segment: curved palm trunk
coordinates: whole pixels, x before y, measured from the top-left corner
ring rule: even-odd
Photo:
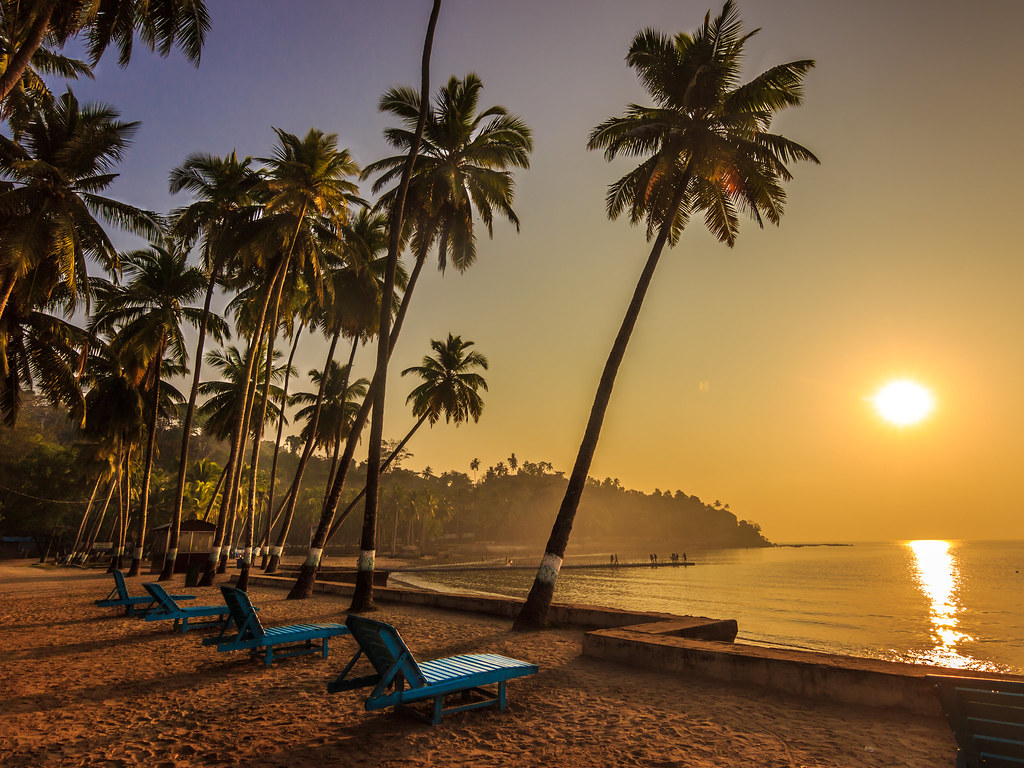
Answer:
[[[568,486],[550,535],[541,563],[530,592],[514,623],[514,629],[521,630],[541,628],[545,625],[555,585],[579,503],[596,448],[616,376],[654,273],[667,241],[671,226],[685,194],[689,179],[688,171],[684,176],[639,279],[603,371],[582,442],[569,481]]]
[[[225,573],[227,557],[224,535],[227,531],[228,544],[233,533],[236,504],[240,481],[244,451],[252,402],[255,389],[253,369],[265,326],[267,312],[279,281],[282,286],[294,246],[294,242],[305,211],[304,208],[293,239],[292,248],[278,265],[265,293],[258,315],[255,331],[246,356],[246,368],[244,379],[247,383],[237,422],[232,431],[231,452],[229,462],[230,471],[226,479],[226,485],[211,556],[213,566],[208,565],[199,586],[212,586],[215,572]],[[224,522],[229,522],[229,527],[224,526]]]
[[[97,537],[102,527],[103,522],[115,489],[115,479],[111,478],[105,503],[96,522],[91,530],[86,543],[78,558],[79,562],[85,562],[93,548]]]
[[[219,272],[219,260],[212,269],[203,307],[203,313],[199,328],[192,384],[188,403],[182,427],[182,444],[179,456],[178,475],[176,484],[175,499],[170,522],[168,547],[163,568],[158,580],[166,581],[172,578],[180,535],[180,526],[192,423],[196,404],[202,367],[202,361],[211,303]]]
[[[283,428],[285,416],[285,407],[288,397],[290,374],[303,326],[301,324],[296,332],[287,363],[283,385],[283,394],[281,411],[279,417],[268,490],[266,525],[261,544],[262,550],[262,557],[261,568],[266,572],[270,556],[270,540],[272,528],[277,519],[272,520],[277,469],[283,433]]]
[[[220,556],[220,549],[223,547],[229,490],[231,486],[235,469],[235,454],[237,450],[237,442],[232,435],[231,447],[228,460],[222,473],[221,481],[225,486],[222,495],[221,506],[216,525],[213,545],[208,559],[204,567],[204,572],[198,586],[212,586],[215,580],[216,570]]]
[[[318,532],[321,528],[326,532],[330,531],[337,510],[352,461],[372,405],[372,397],[366,396],[351,426],[345,449],[332,483],[329,497],[324,507],[318,527]],[[390,337],[388,355],[392,354],[399,335],[419,276],[426,261],[426,252],[418,256],[408,284],[403,295]],[[302,569],[292,591],[300,599],[311,595],[317,569],[313,568],[307,571]],[[376,373],[370,387],[372,393],[376,377]]]
[[[145,460],[142,489],[142,503],[138,525],[138,535],[135,545],[131,567],[128,576],[135,576],[140,573],[145,539],[146,528],[148,517],[149,495],[154,457],[157,425],[159,409],[160,377],[157,372],[152,392],[153,402]],[[163,352],[162,347],[157,359],[156,365],[158,372]]]
[[[50,4],[48,8],[37,16],[27,34],[25,41],[10,59],[7,67],[0,77],[0,104],[4,101],[20,79],[30,62],[32,57],[41,44],[47,32],[52,13],[56,4]],[[4,309],[0,307],[0,315]]]
[[[310,432],[288,493],[282,502],[282,506],[287,505],[282,524],[266,570],[267,573],[273,573],[277,570],[294,515],[299,490],[306,467],[311,457],[316,440],[316,432],[328,379],[327,372],[332,361],[342,329],[337,328],[332,336],[326,359],[310,424]]]
[[[84,532],[86,528],[86,523],[90,515],[95,497],[102,479],[102,473],[99,473],[91,493],[90,497],[76,533],[76,536],[67,556],[66,564],[70,565],[73,561],[76,554]]]
[[[337,469],[345,424],[342,422],[338,427],[337,433],[334,437],[334,446],[322,505],[322,509],[326,506]],[[342,382],[341,391],[347,393],[351,371],[358,345],[358,335],[353,340],[346,368],[347,372]],[[343,414],[346,402],[343,394],[341,406]]]
[[[380,468],[380,473],[384,473],[411,438],[427,419],[428,415],[424,413],[395,449],[382,464]],[[348,516],[358,503],[365,495],[367,491],[366,485],[359,493],[349,504],[337,518],[330,529],[327,538],[327,543],[331,540],[343,524]]]
[[[245,592],[248,588],[249,573],[253,556],[252,549],[255,530],[256,518],[258,465],[273,368],[273,357],[278,324],[278,308],[275,308],[273,319],[269,327],[269,335],[267,343],[266,372],[261,395],[261,402],[252,451],[251,458],[249,496],[247,506],[247,519],[243,536],[246,544],[242,568],[236,587]]]
[[[434,0],[421,63],[421,107],[416,129],[402,177],[402,181],[392,214],[389,251],[382,294],[385,298],[381,305],[375,385],[371,390],[373,401],[367,464],[367,490],[355,587],[350,611],[373,610],[373,576],[376,542],[377,509],[385,401],[387,369],[390,356],[391,301],[397,265],[405,200],[423,133],[430,100],[429,89],[429,68],[434,29],[442,0]]]

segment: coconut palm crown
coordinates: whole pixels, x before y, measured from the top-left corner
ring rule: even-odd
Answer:
[[[528,168],[533,134],[524,121],[501,106],[493,106],[477,113],[483,83],[473,72],[463,78],[452,77],[439,91],[434,104],[429,111],[405,206],[407,233],[411,228],[413,253],[420,259],[434,243],[438,247],[438,266],[443,272],[449,260],[460,273],[475,262],[474,210],[492,237],[495,212],[503,216],[518,229],[520,221],[512,207],[516,182],[510,168]],[[401,176],[420,112],[420,94],[407,86],[388,90],[380,99],[379,109],[399,116],[405,127],[385,129],[385,138],[393,147],[404,150],[403,154],[382,159],[365,167],[363,178],[381,173],[372,190],[378,193]],[[390,211],[397,187],[384,194],[376,207]]]

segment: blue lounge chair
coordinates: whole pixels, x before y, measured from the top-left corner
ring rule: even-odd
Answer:
[[[467,654],[418,663],[394,627],[384,623],[350,614],[346,623],[360,648],[339,677],[327,685],[328,693],[374,686],[365,703],[365,708],[370,711],[392,707],[404,709],[432,724],[438,724],[445,714],[495,705],[504,710],[506,706],[506,684],[508,680],[539,672],[536,665],[494,654]],[[377,674],[351,679],[346,678],[361,654],[365,654]],[[445,695],[470,692],[482,695],[484,699],[444,708]],[[405,706],[409,703],[432,700],[432,713],[428,716]],[[497,692],[482,690],[480,686],[498,684]]]
[[[218,627],[223,628],[230,622],[230,611],[226,605],[189,606],[183,607],[178,605],[175,596],[169,595],[161,585],[156,583],[143,583],[143,587],[152,597],[156,604],[155,608],[147,612],[145,621],[174,620],[174,631],[180,627],[182,634],[191,629]],[[198,619],[206,619],[203,621],[195,621]]]
[[[932,675],[927,677],[935,684],[942,707],[959,746],[956,763],[957,768],[1009,768],[1013,766],[1024,766],[1024,681]]]
[[[143,616],[157,606],[157,601],[151,595],[129,596],[124,575],[121,570],[113,570],[115,584],[114,588],[106,598],[94,601],[98,607],[124,607],[126,615],[132,616],[137,615]],[[174,600],[190,600],[196,597],[188,595],[173,595]]]
[[[323,658],[327,658],[329,650],[329,638],[350,633],[345,625],[331,623],[315,624],[302,624],[264,628],[246,593],[240,590],[222,585],[221,590],[237,631],[234,636],[227,636],[217,643],[217,651],[249,650],[251,658],[257,658],[262,652],[267,666],[276,658],[282,658],[321,651]],[[315,646],[314,641],[321,641]]]

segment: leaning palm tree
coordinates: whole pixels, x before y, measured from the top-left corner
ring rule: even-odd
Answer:
[[[607,361],[573,470],[531,591],[514,624],[521,629],[543,626],[617,373],[652,277],[666,244],[674,245],[693,214],[703,212],[709,231],[731,247],[736,239],[741,209],[759,223],[779,223],[785,198],[782,182],[791,178],[787,163],[800,160],[818,161],[809,150],[769,130],[775,111],[802,103],[802,81],[814,61],[800,60],[773,67],[747,83],[740,82],[740,69],[746,41],[755,33],[743,34],[742,23],[732,0],[727,0],[720,15],[712,19],[709,11],[702,26],[693,34],[680,33],[671,38],[653,29],[637,34],[626,58],[657,106],[629,106],[624,116],[605,121],[590,133],[590,149],[604,149],[609,161],[621,154],[647,157],[639,166],[611,185],[607,197],[607,212],[613,219],[628,209],[632,223],[646,222],[648,239],[655,240]]]
[[[149,401],[148,441],[145,454],[138,534],[129,575],[137,575],[140,570],[149,505],[149,488],[151,479],[161,394],[161,373],[166,357],[184,364],[188,357],[182,326],[186,322],[198,327],[204,322],[216,338],[222,338],[226,329],[221,318],[189,305],[201,295],[207,282],[203,269],[186,266],[186,253],[178,249],[152,244],[149,248],[134,251],[121,256],[126,283],[119,285],[97,280],[99,301],[89,329],[94,333],[112,336],[111,345],[126,363],[128,373],[147,394]]]
[[[365,203],[357,196],[358,188],[348,179],[360,171],[347,149],[338,149],[337,136],[312,129],[302,138],[275,128],[279,142],[271,157],[265,158],[267,197],[259,225],[258,242],[264,258],[261,298],[257,299],[247,364],[246,380],[252,382],[251,371],[262,338],[267,330],[272,344],[278,325],[279,310],[285,286],[299,270],[320,259],[321,241],[335,239],[338,226],[347,219],[352,205]],[[239,486],[243,446],[254,399],[254,391],[247,393],[232,436],[233,464],[229,463],[224,505],[233,520],[233,502]],[[218,557],[224,542],[215,536],[212,553]]]
[[[182,442],[179,454],[178,474],[170,523],[166,559],[159,578],[162,582],[172,578],[179,537],[192,426],[200,381],[210,308],[214,292],[220,283],[222,274],[237,252],[237,246],[248,238],[251,221],[258,215],[258,201],[261,177],[249,167],[251,158],[240,159],[233,152],[224,158],[203,154],[189,155],[183,164],[170,172],[170,192],[186,191],[194,197],[193,202],[173,213],[173,231],[186,248],[199,239],[203,263],[208,277],[202,320],[199,327],[192,383],[188,403],[182,424]]]
[[[203,0],[165,0],[161,2],[149,2],[145,0],[44,0],[33,2],[3,1],[0,6],[4,26],[11,31],[10,46],[4,61],[5,66],[0,75],[0,101],[4,101],[22,78],[26,68],[35,63],[37,50],[46,42],[49,46],[62,47],[73,37],[84,34],[86,50],[92,64],[96,64],[108,46],[113,43],[119,50],[119,65],[126,66],[130,59],[136,35],[151,49],[166,57],[173,47],[178,47],[192,63],[198,65],[205,36],[209,28],[209,16]]]
[[[472,74],[463,79],[452,78],[439,91],[434,105],[430,106],[426,89],[418,93],[410,88],[391,89],[381,98],[380,108],[397,116],[404,126],[385,131],[390,144],[406,152],[368,165],[363,176],[380,174],[373,191],[380,191],[405,174],[405,163],[414,158],[415,166],[410,172],[407,196],[402,184],[386,192],[375,207],[393,211],[400,198],[403,202],[404,218],[399,222],[412,247],[414,263],[400,308],[387,341],[387,356],[395,345],[419,275],[432,248],[436,248],[439,268],[443,271],[450,262],[460,272],[470,267],[476,258],[474,221],[479,220],[491,235],[496,212],[518,227],[520,222],[512,207],[516,183],[511,169],[528,167],[533,135],[527,125],[504,107],[493,106],[478,112],[482,82]],[[319,531],[331,530],[347,472],[373,400],[369,397],[355,423],[323,513]],[[371,428],[369,463],[376,462],[381,452]],[[365,525],[367,548],[372,537],[370,521]],[[369,585],[373,579],[363,576],[361,583]],[[311,590],[311,577],[302,588]],[[377,365],[386,365],[386,358]]]
[[[445,341],[432,340],[430,344],[435,354],[424,356],[419,366],[413,366],[402,371],[403,376],[414,374],[423,380],[408,396],[406,402],[412,404],[412,413],[418,420],[382,463],[380,470],[382,474],[403,450],[409,441],[425,422],[432,426],[443,416],[447,423],[463,424],[471,419],[476,423],[482,413],[483,401],[479,391],[488,389],[486,382],[478,369],[488,370],[488,361],[482,353],[471,349],[475,343],[450,334]],[[328,538],[328,542],[345,521],[351,511],[366,492],[366,486],[333,523]]]

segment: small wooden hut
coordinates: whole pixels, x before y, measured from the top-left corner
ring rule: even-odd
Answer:
[[[216,525],[198,520],[185,520],[180,523],[178,547],[174,568],[174,573],[185,573],[190,565],[201,565],[207,561],[212,550]],[[151,554],[151,572],[158,572],[162,570],[168,547],[169,539],[170,523],[149,530],[148,535],[152,547]]]

